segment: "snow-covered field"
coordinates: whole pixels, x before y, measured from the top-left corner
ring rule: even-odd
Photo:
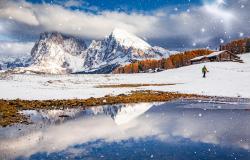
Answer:
[[[9,78],[0,80],[0,98],[7,99],[14,99],[18,98],[23,99],[64,99],[81,98],[98,97],[108,95],[115,95],[123,93],[128,93],[133,90],[148,90],[171,91],[183,93],[191,93],[203,95],[237,97],[250,98],[250,53],[241,55],[241,57],[245,63],[227,62],[213,62],[205,64],[207,68],[210,72],[207,74],[207,78],[202,78],[201,69],[204,64],[200,64],[165,71],[157,73],[129,74],[120,74],[112,75],[114,74],[100,75],[13,75]],[[120,84],[125,84],[129,83],[133,84],[138,83],[177,83],[176,85],[170,86],[152,86],[132,88],[96,88],[97,85]]]

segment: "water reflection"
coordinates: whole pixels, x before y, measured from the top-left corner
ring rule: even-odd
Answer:
[[[250,108],[249,104],[223,103],[207,103],[199,101],[177,101],[163,104],[154,104],[146,103],[127,105],[104,106],[83,111],[79,110],[53,111],[26,111],[34,122],[34,125],[2,128],[0,137],[1,143],[0,153],[3,158],[27,158],[41,159],[45,158],[58,159],[67,157],[76,159],[80,157],[91,158],[112,159],[120,157],[126,159],[132,156],[136,159],[159,158],[168,157],[168,159],[182,159],[186,156],[192,159],[199,157],[202,159],[210,159],[208,155],[211,152],[211,159],[217,159],[217,157],[231,159],[237,158],[240,159],[250,158],[250,123]]]

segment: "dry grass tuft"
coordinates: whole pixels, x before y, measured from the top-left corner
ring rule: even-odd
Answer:
[[[5,126],[10,125],[16,123],[27,123],[27,119],[17,111],[23,110],[36,109],[60,109],[67,108],[82,107],[83,109],[91,106],[108,105],[123,103],[128,103],[151,102],[159,102],[168,101],[180,98],[204,98],[204,96],[200,96],[192,94],[184,94],[167,92],[151,91],[135,91],[130,94],[126,95],[125,94],[121,94],[117,96],[107,96],[99,98],[78,99],[58,100],[22,100],[18,99],[14,100],[0,100],[0,126]]]
[[[2,101],[1,99],[0,104],[0,126],[4,126],[3,127],[10,125],[14,123],[25,123],[27,122],[27,118],[22,115],[18,113],[18,109],[15,106],[11,105],[5,101]]]
[[[107,85],[99,85],[94,87],[97,88],[123,88],[136,87],[151,86],[163,86],[172,85],[176,85],[173,83],[169,83],[167,84],[121,84]]]

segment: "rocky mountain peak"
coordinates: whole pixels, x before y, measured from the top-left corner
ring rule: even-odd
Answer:
[[[39,39],[35,44],[31,51],[31,56],[35,59],[42,54],[47,54],[51,47],[56,45],[58,47],[62,48],[62,50],[63,50],[69,54],[73,55],[77,55],[81,54],[81,52],[87,48],[85,41],[71,36],[64,35],[58,32],[45,32],[40,34],[40,38]]]
[[[44,32],[40,34],[40,40],[51,39],[62,39],[63,37],[63,35],[61,33],[57,32]]]
[[[110,35],[102,40],[96,41],[92,40],[92,42],[87,49],[84,41],[74,37],[61,34],[57,32],[45,32],[40,35],[40,39],[36,42],[31,52],[31,65],[24,69],[32,72],[39,73],[64,74],[62,73],[110,73],[116,67],[130,62],[136,60],[152,59],[157,59],[168,56],[172,53],[163,48],[157,47],[153,47],[143,40],[135,35],[127,32],[126,30],[116,28]]]
[[[79,70],[82,69],[83,65],[84,58],[83,53],[86,49],[86,45],[84,41],[80,39],[70,36],[64,35],[60,33],[56,32],[43,32],[45,33],[41,33],[39,40],[37,41],[31,51],[32,60],[33,62],[31,66],[31,70],[36,70],[37,72],[42,71],[40,72],[57,73],[74,72]]]
[[[112,31],[112,32],[109,37],[109,39],[113,39],[117,41],[118,43],[124,47],[130,48],[130,47],[142,50],[150,49],[148,48],[152,47],[146,42],[137,36],[122,29],[116,28]]]

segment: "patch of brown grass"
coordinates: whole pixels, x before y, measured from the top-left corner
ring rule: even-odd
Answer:
[[[4,101],[0,101],[0,126],[4,126],[3,127],[10,125],[14,123],[26,123],[27,121],[26,117],[25,117],[22,115],[18,113],[18,109],[15,106],[11,105]]]
[[[22,123],[27,122],[26,118],[21,115],[17,112],[20,110],[39,109],[57,109],[70,108],[79,107],[86,108],[91,106],[108,105],[123,103],[128,103],[151,102],[159,102],[168,101],[180,98],[204,98],[204,96],[200,96],[192,94],[184,94],[167,92],[151,91],[136,91],[126,95],[125,94],[121,94],[117,96],[108,96],[97,98],[79,99],[57,100],[22,100],[18,99],[14,100],[0,100],[0,126],[10,125],[14,123]]]
[[[121,84],[107,85],[99,85],[94,87],[97,88],[123,88],[136,87],[151,86],[163,86],[172,85],[176,85],[173,83],[169,83],[167,84]]]

